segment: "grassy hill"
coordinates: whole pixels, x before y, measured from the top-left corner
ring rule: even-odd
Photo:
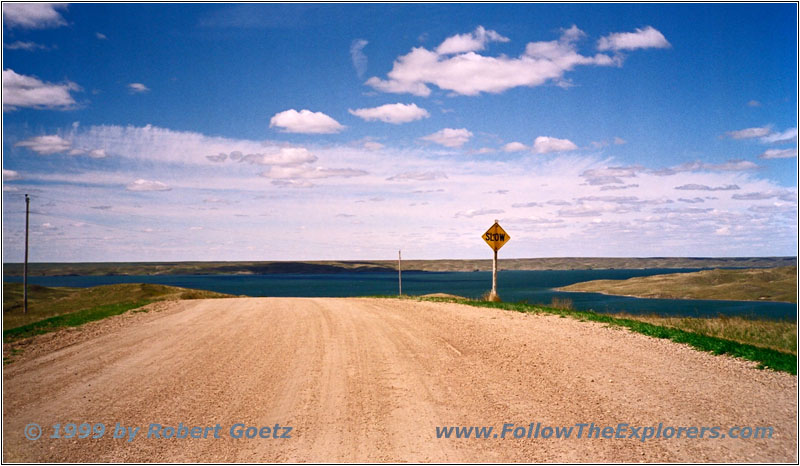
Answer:
[[[723,270],[718,269],[691,273],[680,273],[631,278],[626,280],[598,280],[574,284],[559,289],[563,291],[594,292],[607,294],[650,298],[733,300],[756,301],[760,300],[797,303],[797,266],[766,269]]]
[[[98,308],[105,306],[130,305],[170,299],[199,299],[229,296],[219,293],[153,284],[120,284],[100,286],[88,288],[53,288],[34,285],[28,285],[28,314],[23,313],[23,293],[22,284],[14,283],[3,283],[3,324],[4,334],[10,329],[27,325],[50,318]]]

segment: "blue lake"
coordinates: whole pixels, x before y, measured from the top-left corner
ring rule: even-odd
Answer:
[[[571,300],[575,309],[602,312],[627,312],[633,314],[655,314],[677,316],[700,316],[739,315],[775,319],[796,320],[797,305],[790,303],[733,301],[646,299],[612,296],[593,293],[570,293],[556,291],[552,289],[583,281],[602,279],[622,279],[668,273],[697,271],[701,269],[616,269],[612,270],[582,270],[500,271],[498,275],[498,292],[505,302],[527,301],[532,304],[549,304],[554,297]],[[30,277],[29,283],[46,286],[85,287],[121,283],[152,283],[208,290],[246,296],[346,297],[370,295],[397,295],[397,273],[362,273],[233,275],[158,275],[136,276],[76,276]],[[491,288],[491,272],[403,272],[403,293],[410,295],[418,295],[441,292],[477,299]],[[21,282],[21,277],[4,277],[4,281]]]

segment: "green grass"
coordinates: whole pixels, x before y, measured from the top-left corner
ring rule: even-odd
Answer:
[[[145,300],[136,302],[130,302],[102,305],[37,321],[18,327],[3,331],[3,341],[6,343],[50,332],[64,328],[80,326],[86,323],[99,320],[126,312],[129,310],[139,308],[153,302],[152,300]]]
[[[668,339],[675,342],[688,344],[696,349],[719,355],[725,354],[757,362],[759,368],[786,372],[795,375],[797,374],[797,355],[787,352],[709,335],[664,325],[660,325],[631,318],[604,314],[588,311],[581,311],[517,303],[502,303],[461,299],[435,298],[411,298],[425,301],[440,302],[452,302],[474,306],[510,310],[527,313],[542,313],[574,318],[579,320],[604,323],[611,326],[626,328],[632,331],[657,338]],[[793,329],[796,336],[796,322]]]
[[[73,327],[139,308],[155,301],[185,299],[203,299],[229,297],[230,295],[201,290],[196,290],[162,285],[137,283],[127,284],[108,285],[86,288],[52,288],[33,285],[29,285],[29,309],[27,313],[23,312],[23,300],[22,285],[17,283],[3,283],[3,342],[7,343],[68,327]]]
[[[229,296],[218,293],[154,284],[131,283],[82,288],[54,288],[29,285],[28,313],[23,313],[23,298],[22,285],[18,283],[3,283],[3,329],[9,329],[18,327],[51,317],[106,305],[170,299],[201,299]]]

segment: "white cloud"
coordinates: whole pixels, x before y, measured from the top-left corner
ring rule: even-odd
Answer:
[[[363,52],[364,47],[368,45],[368,41],[361,39],[356,39],[351,43],[350,52],[353,65],[359,78],[363,77],[364,73],[366,72],[368,60],[366,55]]]
[[[361,169],[341,168],[333,168],[313,167],[306,165],[301,166],[273,166],[261,174],[262,177],[273,179],[272,184],[278,186],[309,188],[315,186],[308,180],[331,178],[347,178],[363,176],[369,173]]]
[[[262,176],[272,179],[317,179],[337,177],[342,177],[346,178],[366,175],[368,173],[363,170],[343,168],[332,169],[328,168],[304,166],[296,167],[273,166],[267,171],[262,173]]]
[[[39,29],[63,26],[67,24],[65,20],[57,10],[65,10],[68,5],[57,3],[5,3],[2,8],[3,18],[3,22],[6,26],[33,29]]]
[[[86,149],[75,147],[72,140],[65,139],[59,135],[43,135],[20,141],[14,145],[18,147],[24,147],[41,155],[49,155],[59,153],[65,153],[72,156],[85,155],[95,159],[107,157],[106,150],[101,148],[90,149]]]
[[[505,211],[501,209],[469,209],[471,210],[457,212],[454,216],[454,218],[464,217],[465,218],[472,218],[478,216],[486,215],[501,214]]]
[[[747,139],[767,136],[771,131],[770,127],[766,126],[767,127],[755,127],[743,129],[742,130],[730,131],[726,133],[730,138],[735,139]]]
[[[632,50],[648,48],[667,48],[671,46],[662,33],[651,26],[647,26],[644,28],[637,28],[635,32],[613,33],[598,40],[597,49],[601,51],[614,50],[612,51],[627,50]]]
[[[367,141],[363,143],[363,147],[368,150],[379,150],[385,148],[384,144],[379,143],[374,141]]]
[[[457,129],[446,128],[437,132],[421,138],[421,139],[433,142],[451,148],[455,148],[463,146],[474,134],[464,128]]]
[[[87,155],[92,158],[103,158],[107,157],[107,152],[103,149],[96,149],[88,151]]]
[[[687,184],[675,187],[674,189],[679,190],[688,190],[711,191],[723,191],[738,190],[741,188],[739,186],[734,184],[730,184],[722,186],[716,186],[714,187],[706,185],[691,183],[693,184]]]
[[[576,42],[582,32],[575,27],[562,31],[561,39],[554,41],[528,43],[523,54],[516,58],[510,58],[504,55],[494,57],[477,54],[474,50],[446,55],[420,47],[413,48],[408,54],[398,57],[385,80],[373,76],[365,83],[381,92],[408,93],[421,96],[429,96],[431,91],[428,84],[463,95],[477,95],[483,92],[500,93],[512,88],[522,86],[532,87],[541,85],[549,81],[562,82],[564,73],[579,65],[591,65],[608,66],[621,63],[619,59],[613,59],[607,55],[583,56],[577,52]],[[476,42],[463,39],[474,36],[470,34],[465,36],[454,36],[445,41],[442,45],[453,39],[452,50],[475,48]]]
[[[3,169],[2,174],[3,172],[3,179],[2,177],[3,182],[12,181],[21,179],[21,177],[17,171],[13,170]]]
[[[642,167],[636,166],[624,166],[620,167],[610,167],[594,168],[581,172],[580,176],[585,179],[587,184],[593,186],[599,186],[611,184],[625,184],[621,178],[629,178],[636,177],[638,172],[642,171]]]
[[[758,157],[765,159],[790,158],[797,157],[798,153],[796,148],[791,148],[787,149],[771,149],[767,150]]]
[[[382,121],[387,123],[398,124],[405,123],[429,117],[430,115],[425,109],[418,107],[415,103],[409,104],[396,103],[394,104],[388,104],[372,108],[365,108],[353,110],[351,108],[348,112],[367,121]]]
[[[483,50],[488,42],[508,42],[511,40],[502,36],[495,31],[491,30],[487,30],[479,25],[474,32],[452,36],[448,38],[437,47],[436,52],[441,55],[452,54]]]
[[[145,85],[141,83],[131,83],[129,84],[128,85],[129,91],[133,93],[145,93],[151,90]]]
[[[304,109],[299,112],[293,109],[290,109],[276,114],[270,120],[270,127],[279,127],[283,132],[313,134],[324,134],[337,133],[346,128],[329,116],[321,112],[314,112]]]
[[[68,110],[74,107],[76,103],[70,92],[80,90],[79,85],[68,81],[61,84],[57,84],[44,82],[35,77],[21,75],[10,69],[3,69],[2,77],[3,111],[14,110],[21,107],[40,109]]]
[[[440,171],[430,172],[417,172],[412,171],[408,172],[404,172],[385,179],[391,181],[430,181],[444,178],[448,178],[446,174]]]
[[[95,35],[97,39],[102,40],[107,40],[107,36],[105,34],[98,32],[97,31]]]
[[[49,155],[59,153],[63,153],[69,150],[72,146],[71,142],[57,135],[45,135],[35,137],[19,142],[14,145],[17,147],[23,147],[42,155]]]
[[[39,44],[32,42],[21,41],[17,41],[9,44],[4,44],[3,47],[10,50],[24,50],[28,51],[41,50],[48,50],[47,46]]]
[[[503,147],[503,151],[508,152],[515,152],[524,151],[529,149],[525,144],[518,142],[514,141],[516,142],[511,142],[504,145]]]
[[[798,133],[796,127],[794,128],[790,128],[780,133],[773,133],[765,136],[760,139],[761,142],[769,144],[777,143],[781,143],[796,142]]]
[[[540,136],[535,139],[533,146],[534,151],[539,154],[544,154],[548,153],[570,151],[577,150],[579,147],[569,140],[543,136]]]
[[[733,160],[720,164],[702,164],[702,169],[713,171],[746,171],[758,169],[758,165],[752,162],[743,160]]]
[[[127,185],[126,188],[129,191],[145,192],[150,191],[168,191],[172,189],[169,186],[162,182],[143,179],[138,179],[133,182]]]
[[[259,165],[272,165],[289,166],[307,164],[313,163],[319,159],[304,147],[281,147],[275,151],[245,154],[240,151],[234,151],[229,154],[225,153],[220,153],[217,155],[207,155],[206,159],[213,162],[220,163],[228,159],[234,162],[246,162]]]

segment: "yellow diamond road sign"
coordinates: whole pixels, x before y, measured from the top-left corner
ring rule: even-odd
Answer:
[[[491,227],[484,233],[483,238],[486,242],[494,251],[498,251],[504,244],[510,240],[510,237],[496,221],[492,227]]]

